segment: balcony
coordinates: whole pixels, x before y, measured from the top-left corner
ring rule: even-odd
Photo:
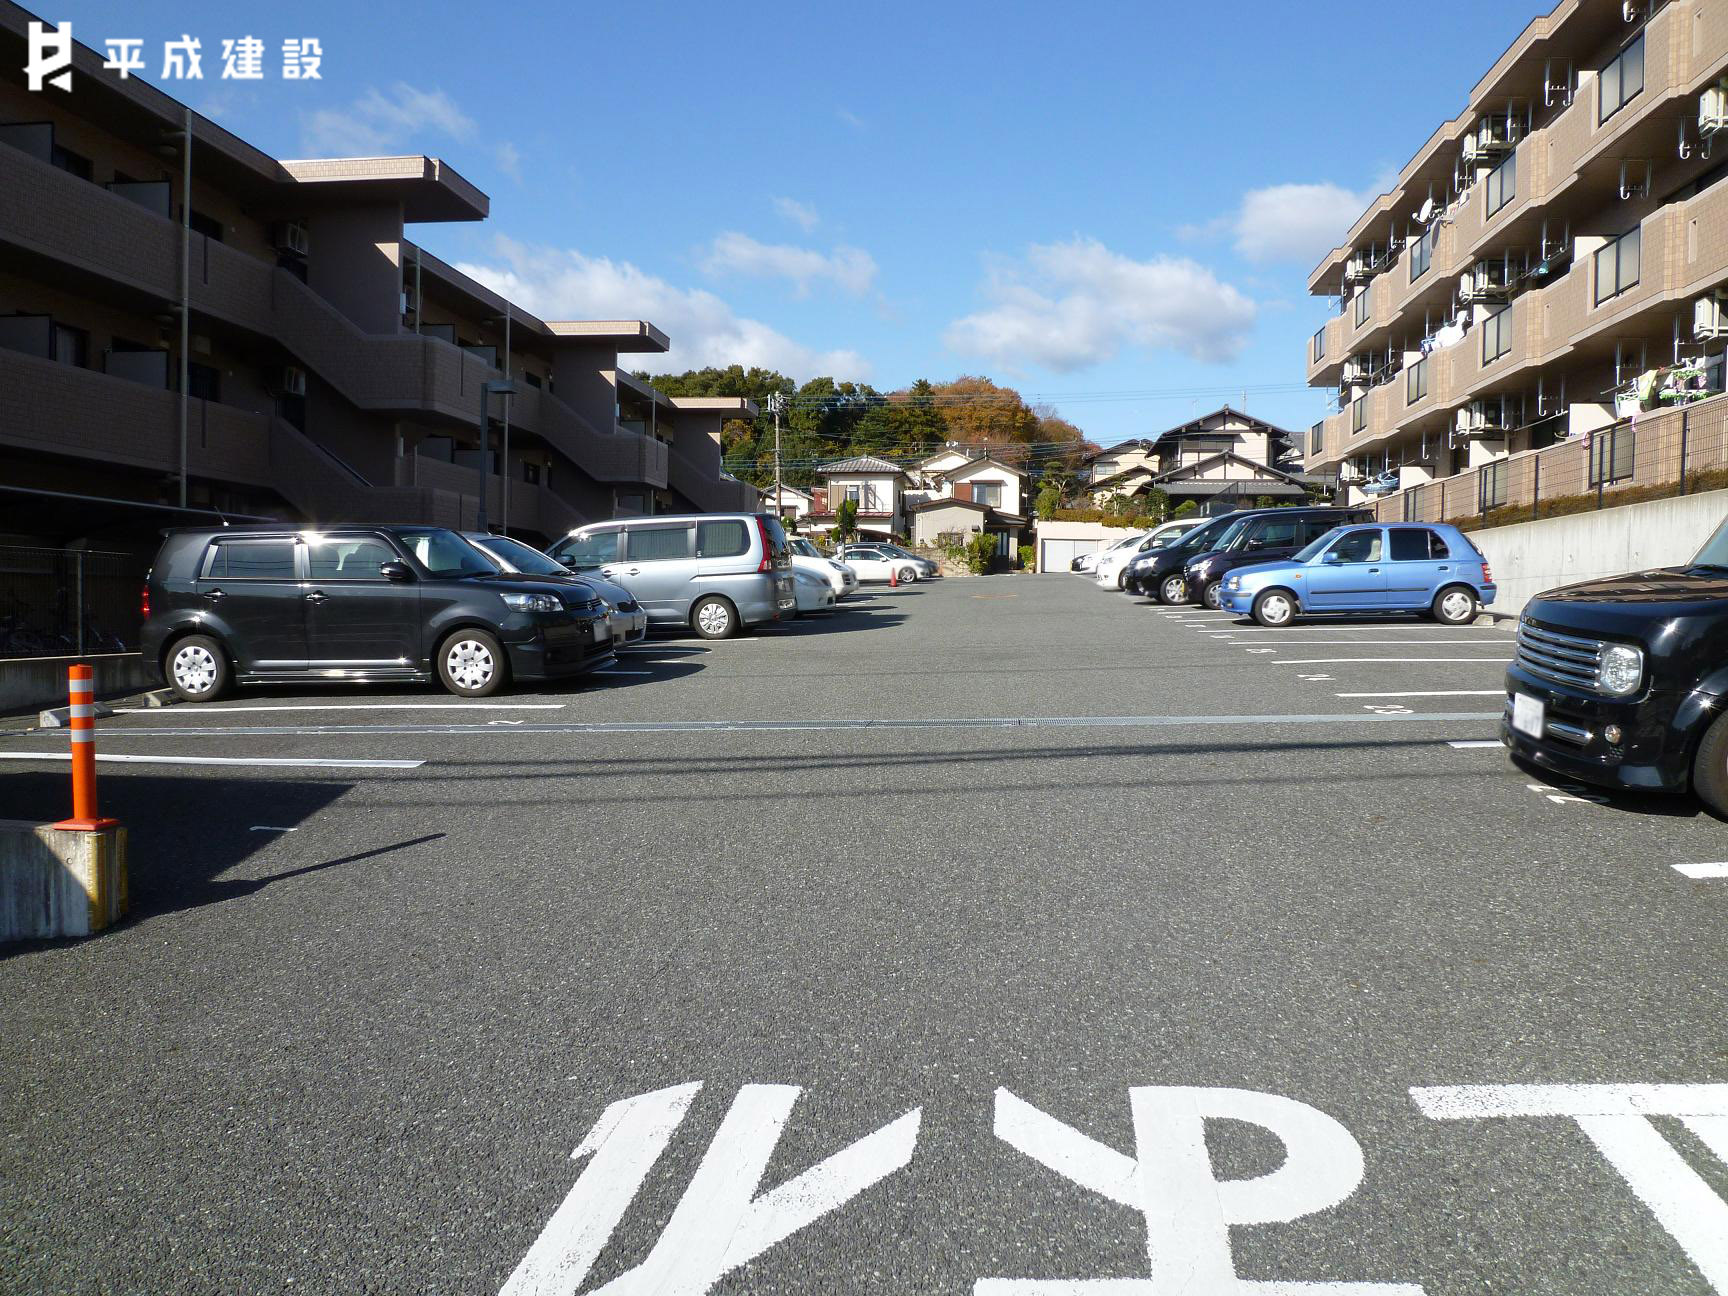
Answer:
[[[539,435],[590,477],[599,482],[645,485],[663,489],[669,485],[669,448],[655,438],[619,429],[603,433],[569,405],[541,389],[523,386],[512,400],[512,423]]]
[[[1316,358],[1312,339],[1309,346],[1307,383],[1311,386],[1330,386],[1336,384],[1347,353],[1347,342],[1350,326],[1348,315],[1331,315],[1317,335],[1322,339],[1322,354]]]
[[[179,396],[174,392],[0,348],[0,444],[171,474],[179,472]],[[196,398],[189,402],[188,465],[191,474],[221,481],[261,486],[273,485],[268,416]]]

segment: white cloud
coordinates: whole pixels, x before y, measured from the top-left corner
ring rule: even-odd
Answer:
[[[1030,247],[1021,263],[997,261],[990,268],[984,291],[995,303],[987,309],[952,322],[944,337],[951,350],[1010,366],[1033,364],[1060,372],[1076,371],[1107,360],[1126,347],[1173,350],[1203,362],[1227,361],[1238,355],[1257,316],[1254,302],[1192,259],[1161,256],[1140,262],[1114,252],[1094,239],[1078,239]]]
[[[863,118],[843,107],[836,108],[836,115],[841,121],[855,130],[862,132],[867,129],[867,123]]]
[[[499,170],[519,184],[523,182],[520,153],[511,141],[503,141],[497,145],[494,151],[495,160]]]
[[[666,355],[642,359],[658,371],[675,372],[712,365],[760,366],[803,377],[825,374],[856,379],[869,377],[868,365],[857,352],[846,349],[822,351],[801,344],[758,321],[738,316],[725,301],[705,290],[680,288],[629,263],[585,254],[578,250],[529,245],[500,235],[494,241],[494,264],[460,263],[458,268],[544,319],[647,319],[671,336],[672,348]]]
[[[810,204],[800,202],[795,198],[775,198],[773,209],[807,234],[822,223],[822,218],[816,214],[816,208]]]
[[[729,274],[787,279],[801,296],[808,294],[812,284],[827,281],[849,294],[860,296],[868,293],[878,267],[868,253],[859,248],[837,247],[830,254],[786,244],[764,244],[744,234],[728,230],[716,237],[703,259],[703,269],[711,275],[721,276]]]
[[[424,91],[400,81],[386,93],[372,86],[355,102],[343,108],[321,109],[301,115],[301,147],[307,156],[377,156],[398,153],[425,143],[430,135],[465,141],[475,135],[476,125],[443,90]]]
[[[1379,191],[1375,188],[1359,193],[1330,182],[1275,185],[1247,191],[1232,224],[1234,244],[1241,256],[1254,263],[1289,262],[1312,265],[1343,240],[1345,234]]]

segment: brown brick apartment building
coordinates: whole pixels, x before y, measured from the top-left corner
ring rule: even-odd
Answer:
[[[1588,440],[1637,404],[1639,377],[1680,369],[1694,389],[1722,391],[1728,291],[1728,2],[1718,0],[1567,0],[1530,24],[1474,87],[1464,113],[1440,126],[1310,277],[1310,291],[1334,298],[1338,312],[1309,342],[1308,382],[1338,391],[1338,412],[1312,427],[1304,447],[1309,471],[1341,472],[1356,503],[1369,479],[1384,473],[1382,516],[1397,516],[1396,500],[1415,505],[1413,487],[1489,465],[1474,476],[1493,498],[1445,502],[1447,511],[1487,511],[1506,501],[1495,462],[1554,444]]]
[[[163,525],[222,515],[475,524],[480,502],[482,417],[488,439],[487,520],[531,540],[544,540],[586,520],[647,512],[754,509],[755,491],[720,471],[721,420],[755,413],[746,401],[670,399],[621,370],[619,358],[666,351],[668,338],[646,321],[543,322],[420,248],[406,232],[415,223],[484,220],[489,200],[441,160],[419,156],[279,162],[149,86],[102,69],[102,55],[76,47],[72,91],[25,86],[27,12],[0,0],[0,538],[113,547],[144,543]],[[183,192],[183,130],[189,120],[192,182]],[[188,311],[185,388],[182,392],[181,309]],[[515,395],[485,392],[508,377]]]

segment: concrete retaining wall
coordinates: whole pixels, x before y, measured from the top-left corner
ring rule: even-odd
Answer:
[[[76,831],[28,821],[0,820],[0,943],[21,940],[89,936],[117,922],[126,912],[128,896],[125,828],[116,826],[95,831]]]
[[[136,653],[14,659],[0,659],[0,715],[31,713],[67,704],[67,667],[82,661],[93,666],[96,697],[114,696],[157,687],[161,682],[151,676],[141,655]]]
[[[1498,589],[1494,612],[1517,614],[1534,595],[1556,587],[1610,575],[1685,564],[1728,516],[1728,490],[1697,494],[1470,532],[1469,537],[1490,561]]]

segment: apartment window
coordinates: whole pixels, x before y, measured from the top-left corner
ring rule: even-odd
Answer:
[[[974,482],[973,487],[973,498],[975,502],[992,507],[1000,507],[1002,495],[1002,484],[997,482]]]
[[[1366,322],[1369,316],[1369,292],[1366,284],[1357,289],[1354,298],[1354,325],[1359,327]]]
[[[541,465],[530,461],[524,461],[522,465],[524,481],[529,484],[538,484],[541,480]]]
[[[52,149],[51,160],[53,165],[85,181],[91,181],[93,177],[93,166],[89,158],[56,144]]]
[[[1513,320],[1510,306],[1503,306],[1484,318],[1481,326],[1482,338],[1482,363],[1485,365],[1503,356],[1511,349],[1513,330]]]
[[[1593,486],[1610,484],[1632,478],[1634,465],[1635,431],[1630,425],[1613,427],[1593,433],[1591,439],[1589,484]]]
[[[1485,181],[1486,216],[1492,217],[1516,197],[1516,171],[1517,153],[1513,152],[1488,174]]]
[[[1485,465],[1479,471],[1478,487],[1479,495],[1479,512],[1485,513],[1490,510],[1504,506],[1507,501],[1507,460],[1498,460]]]
[[[1324,422],[1320,421],[1311,426],[1309,436],[1309,454],[1318,455],[1324,451]]]
[[[53,329],[53,359],[60,363],[82,368],[88,367],[88,352],[89,336],[87,331],[62,324],[54,324]]]
[[[1351,432],[1353,436],[1364,431],[1366,419],[1366,397],[1359,397],[1351,403]]]
[[[1409,280],[1413,283],[1429,270],[1431,266],[1433,252],[1437,241],[1439,226],[1437,222],[1412,242],[1409,273]]]
[[[189,397],[210,401],[220,401],[220,371],[212,366],[196,362],[189,362],[187,374],[187,389]]]
[[[539,375],[531,371],[525,371],[524,376],[527,384],[532,387],[538,389],[542,388],[542,380]]]
[[[1321,328],[1312,335],[1311,346],[1311,361],[1318,362],[1325,356],[1325,329]]]
[[[1619,55],[1602,69],[1599,75],[1599,124],[1608,120],[1644,88],[1644,34],[1640,35],[1622,49]]]
[[[1641,227],[1634,227],[1623,235],[1598,249],[1594,255],[1596,284],[1594,301],[1598,305],[1623,293],[1639,283],[1641,270]]]
[[[192,232],[221,243],[224,237],[224,224],[219,220],[193,208],[187,221]]]
[[[851,501],[863,507],[864,489],[861,483],[844,484],[842,499]]]
[[[1406,370],[1406,404],[1413,404],[1425,398],[1428,393],[1428,358],[1424,357]]]

